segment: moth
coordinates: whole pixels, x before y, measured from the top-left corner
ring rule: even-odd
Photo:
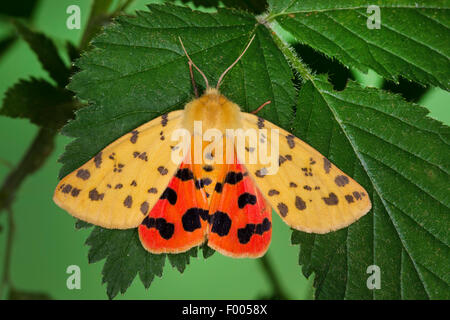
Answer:
[[[239,107],[219,92],[220,85],[227,72],[238,62],[252,42],[252,38],[245,49],[232,65],[221,75],[215,88],[211,88],[205,75],[193,62],[180,39],[181,45],[187,57],[196,98],[186,104],[184,109],[165,114],[142,125],[108,145],[85,164],[62,179],[57,186],[53,198],[55,203],[77,218],[102,227],[117,229],[138,228],[139,237],[144,248],[152,253],[178,253],[186,251],[207,241],[207,245],[224,255],[239,258],[245,257],[256,258],[262,256],[268,249],[271,240],[272,208],[289,227],[306,232],[322,234],[348,226],[367,213],[372,208],[367,192],[357,182],[344,173],[316,150],[293,135],[255,114],[264,104],[253,113],[242,112]],[[199,135],[195,128],[194,123],[201,123],[203,130],[213,129],[220,133],[219,140],[225,140],[227,129],[261,132],[255,145],[245,144],[244,152],[237,152],[225,160],[225,144],[211,148],[212,142],[201,140],[200,147],[201,161],[195,161],[194,143],[188,142],[188,152],[177,161],[173,161],[173,154],[179,146],[170,138],[181,128],[195,140]],[[277,155],[277,172],[270,175],[266,163],[259,161],[246,161],[257,149],[266,148],[274,142],[278,145],[277,153],[271,151],[271,156]],[[206,84],[206,91],[199,98],[193,75],[193,67],[202,75]],[[278,133],[276,142],[272,132]]]

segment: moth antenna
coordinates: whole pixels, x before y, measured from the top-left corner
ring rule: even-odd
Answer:
[[[203,72],[197,67],[188,54],[181,39],[181,37],[178,37],[183,50],[190,63],[191,63],[202,76],[206,84],[206,88],[208,89],[209,87],[209,83],[207,78]]]
[[[255,114],[259,112],[262,108],[271,103],[271,101],[269,100],[267,101],[260,106],[255,110],[250,113]]]
[[[218,90],[224,77],[234,66],[242,57],[245,53],[253,41],[255,37],[255,34],[254,34],[243,51],[237,59],[225,70],[219,78],[218,83],[217,81],[216,89]]]

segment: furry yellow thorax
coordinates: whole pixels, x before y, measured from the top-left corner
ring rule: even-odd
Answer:
[[[226,129],[236,129],[242,127],[241,122],[240,109],[238,105],[230,101],[217,90],[213,88],[208,88],[202,96],[186,104],[183,122],[183,127],[192,132],[193,132],[194,121],[201,121],[202,123],[203,130],[207,130],[213,128],[220,130],[224,133]]]

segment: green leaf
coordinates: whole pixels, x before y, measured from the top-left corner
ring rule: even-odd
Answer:
[[[75,224],[75,228],[78,229],[86,229],[92,227],[93,225],[87,222],[81,220],[77,220]]]
[[[450,155],[449,140],[441,133],[448,129],[439,122],[427,117],[427,109],[408,103],[398,96],[375,89],[364,89],[351,81],[344,91],[335,91],[323,75],[304,85],[300,91],[296,122],[298,126],[295,134],[316,148],[339,167],[363,185],[371,197],[373,208],[371,212],[349,228],[324,235],[314,235],[293,231],[292,242],[301,245],[299,261],[306,277],[315,272],[316,299],[420,299],[425,297],[433,299],[449,299],[450,275],[447,264],[450,258],[448,231],[450,223],[449,209],[450,205],[449,188]],[[381,270],[381,290],[369,290],[365,284],[369,275],[366,271],[369,265],[378,265]]]
[[[253,17],[236,11],[222,10],[212,14],[193,11],[187,8],[169,5],[149,5],[150,12],[138,12],[136,17],[121,17],[102,34],[92,41],[96,48],[84,54],[76,64],[82,71],[74,76],[69,88],[75,92],[80,99],[89,100],[93,105],[78,111],[76,119],[63,129],[63,133],[77,139],[66,147],[66,152],[62,157],[63,167],[59,176],[64,176],[83,164],[108,144],[131,130],[165,112],[183,107],[192,97],[192,91],[187,62],[178,40],[179,35],[192,58],[208,77],[211,84],[215,84],[219,76],[241,53],[253,33],[257,33],[256,38],[244,57],[225,78],[221,91],[246,111],[253,110],[268,100],[272,101],[271,108],[264,108],[260,115],[288,129],[292,118],[292,109],[295,104],[295,90],[291,81],[293,74],[282,54],[273,43],[267,29],[261,26],[255,27],[256,21]],[[197,84],[203,85],[203,79],[196,73]]]
[[[168,254],[168,258],[172,266],[177,269],[180,273],[183,273],[186,267],[190,262],[190,258],[193,257],[197,257],[198,249],[197,247],[193,247],[193,248],[183,254]]]
[[[52,40],[42,33],[32,31],[23,24],[17,21],[13,21],[19,33],[28,44],[30,47],[36,54],[42,66],[57,83],[59,87],[63,88],[67,85],[69,78],[69,68],[66,67],[59,54],[57,49]]]
[[[450,89],[450,75],[448,71],[450,67],[450,43],[448,39],[450,20],[448,1],[436,0],[419,1],[413,0],[356,0],[332,1],[301,0],[285,1],[271,0],[271,13],[267,19],[276,21],[300,41],[339,60],[348,66],[355,67],[367,73],[369,67],[387,79],[394,80],[400,75],[425,85],[429,84],[446,89]],[[374,13],[367,13],[368,5],[378,5],[381,13],[381,29],[368,29],[366,20]]]
[[[215,250],[211,248],[206,244],[208,243],[204,243],[201,247],[203,255],[204,258],[206,259],[212,256],[215,252]]]
[[[102,272],[103,276],[103,283],[107,283],[107,295],[112,300],[119,292],[124,294],[138,273],[145,288],[149,288],[155,276],[162,277],[166,258],[168,256],[171,265],[182,273],[190,261],[190,257],[197,257],[197,253],[198,249],[196,247],[184,253],[178,254],[152,254],[146,251],[141,245],[138,234],[137,229],[121,230],[113,230],[96,227],[85,242],[90,247],[88,255],[89,263],[94,263],[106,259]]]
[[[76,139],[66,147],[66,151],[61,158],[63,165],[60,176],[64,176],[87,161],[111,142],[140,125],[167,111],[180,108],[192,98],[192,90],[187,60],[178,40],[180,36],[193,60],[207,75],[211,85],[215,85],[220,75],[242,52],[252,35],[256,35],[255,40],[243,58],[224,79],[221,91],[246,111],[253,110],[268,100],[272,101],[271,108],[265,108],[261,114],[268,119],[285,127],[290,128],[296,92],[292,83],[293,74],[287,62],[272,40],[269,31],[257,23],[253,16],[241,12],[221,9],[216,13],[204,13],[173,5],[149,5],[149,12],[138,12],[136,17],[120,17],[92,42],[94,49],[83,54],[76,64],[82,70],[73,77],[69,87],[80,99],[87,100],[91,105],[78,111],[74,120],[64,127],[63,133]],[[136,230],[108,230],[96,227],[87,242],[91,247],[88,260],[95,262],[106,258],[102,280],[107,283],[107,294],[111,298],[125,291],[138,273],[145,287],[149,287],[155,275],[161,276],[166,255],[153,255],[145,251],[139,241]],[[197,257],[198,247],[185,253],[167,255],[171,265],[182,273],[193,257]],[[202,250],[204,259],[211,256],[215,251],[203,245]],[[196,73],[196,82],[203,87],[203,79]]]
[[[12,87],[6,92],[2,107],[0,110],[0,115],[16,118],[27,118],[37,125],[53,129],[60,129],[67,121],[73,117],[73,110],[77,107],[73,97],[73,93],[65,89],[57,87],[42,79],[31,78],[31,80],[21,80]]]

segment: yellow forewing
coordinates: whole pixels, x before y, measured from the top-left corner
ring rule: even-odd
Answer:
[[[123,229],[137,227],[160,197],[179,165],[171,160],[171,148],[175,143],[170,140],[173,130],[180,127],[183,111],[175,111],[144,124],[113,142],[85,164],[61,180],[54,193],[54,202],[77,218],[107,228],[114,228]]]
[[[258,140],[258,150],[263,143],[267,144],[270,151],[271,135],[271,129],[279,129],[279,169],[275,175],[267,175],[267,165],[258,164],[246,164],[247,169],[268,201],[286,223],[293,228],[301,231],[317,233],[325,233],[345,227],[366,214],[371,208],[371,203],[367,193],[358,183],[340,170],[316,150],[291,134],[273,124],[254,115],[241,112],[244,129],[267,129],[267,139]]]

